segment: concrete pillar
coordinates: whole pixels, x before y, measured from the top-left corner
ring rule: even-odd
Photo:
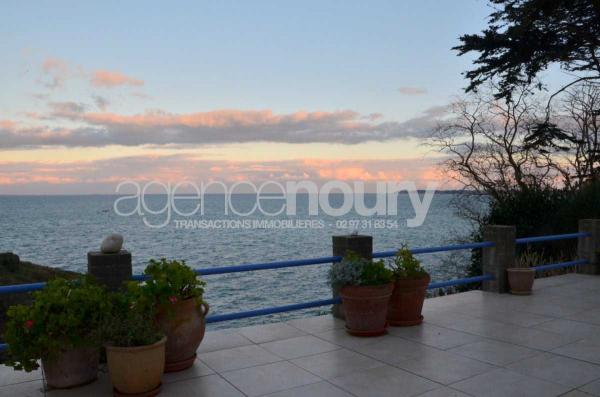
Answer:
[[[579,259],[587,259],[590,263],[589,265],[579,266],[578,268],[578,272],[588,274],[600,274],[598,263],[599,265],[600,239],[600,219],[581,219],[579,222],[578,231],[590,233],[591,237],[582,237],[578,238],[577,254]]]
[[[360,256],[368,259],[372,259],[373,247],[373,240],[372,236],[355,234],[351,235],[332,236],[332,250],[333,256],[339,256],[343,257],[350,251],[351,251]],[[343,308],[341,304],[339,305],[334,305],[332,311],[333,315],[338,318],[344,318]],[[333,297],[337,297],[340,291],[332,286],[332,291]]]
[[[483,240],[494,242],[496,246],[483,248],[482,263],[482,270],[483,274],[491,274],[495,276],[495,280],[482,282],[482,288],[485,291],[503,293],[508,291],[508,283],[506,269],[515,265],[516,243],[515,244],[516,234],[516,230],[515,226],[499,225],[489,225],[484,227],[483,236]]]
[[[88,252],[88,273],[96,278],[97,281],[103,284],[110,290],[114,291],[123,288],[125,282],[129,281],[132,275],[132,258],[131,253],[125,250],[121,250],[117,253],[103,253],[99,251]]]

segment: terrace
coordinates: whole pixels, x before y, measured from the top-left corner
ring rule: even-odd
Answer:
[[[536,272],[568,268],[595,274],[600,243],[600,220],[581,220],[578,232],[562,235],[515,238],[514,226],[489,226],[484,233],[484,242],[448,246],[412,249],[414,254],[473,249],[483,249],[483,275],[471,278],[431,282],[429,290],[482,281],[482,289],[427,299],[423,308],[424,324],[412,327],[390,327],[384,336],[369,338],[354,337],[345,332],[344,321],[329,315],[297,319],[284,322],[208,332],[198,351],[197,361],[191,369],[163,375],[162,396],[196,395],[219,396],[484,396],[600,396],[600,277],[576,273],[536,279],[533,295],[521,296],[499,293],[506,291],[506,268],[512,266],[517,245],[577,239],[578,258],[565,262],[534,266]],[[112,388],[106,368],[101,369],[98,382],[70,390],[44,390],[43,372],[24,373],[0,365],[0,396],[112,396]],[[201,269],[196,272],[207,275],[325,264],[341,260],[343,249],[365,249],[364,254],[377,258],[392,256],[396,251],[372,252],[370,236],[338,236],[333,238],[333,256],[319,258]],[[211,323],[285,312],[340,303],[339,297],[242,312],[209,315],[206,320]],[[43,283],[0,287],[0,293],[24,292],[44,288]],[[0,350],[9,347],[0,343]]]
[[[579,274],[568,274],[536,280],[533,296],[519,296],[473,291],[426,300],[424,310],[425,322],[420,327],[390,328],[385,336],[374,338],[357,338],[346,334],[343,321],[329,316],[314,317],[251,327],[208,332],[198,352],[198,361],[192,369],[183,372],[164,375],[162,396],[202,395],[207,396],[406,396],[573,396],[600,395],[600,277]],[[25,374],[3,366],[0,370],[0,396],[44,396],[41,371]],[[49,391],[46,396],[109,396],[112,392],[107,373],[103,371],[97,382],[77,389]]]

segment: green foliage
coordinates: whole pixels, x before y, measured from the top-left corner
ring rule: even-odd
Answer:
[[[185,261],[168,260],[162,257],[159,261],[151,260],[145,270],[144,274],[152,277],[141,285],[141,293],[153,301],[158,305],[163,305],[186,299],[195,298],[201,304],[205,284],[191,268],[185,264]]]
[[[466,77],[471,80],[467,90],[474,90],[486,80],[499,79],[499,96],[508,97],[515,87],[531,83],[535,77],[553,63],[558,63],[564,69],[570,72],[578,72],[590,79],[600,78],[600,69],[597,60],[600,55],[600,7],[597,1],[581,0],[490,0],[493,10],[489,18],[488,27],[479,34],[467,34],[460,37],[462,44],[454,48],[461,55],[473,52],[479,53],[479,57],[474,61],[476,67],[466,73]]]
[[[110,344],[121,347],[130,347],[150,345],[160,340],[163,336],[156,321],[156,305],[143,294],[138,284],[130,282],[128,291],[114,293],[111,297],[113,303],[111,311],[103,325],[103,333],[106,339]]]
[[[329,272],[329,280],[332,285],[337,287],[350,286],[373,285],[380,285],[392,282],[393,276],[392,271],[386,267],[383,261],[374,261],[363,258],[353,252],[348,252],[341,262],[333,264]]]
[[[100,346],[102,339],[101,329],[111,306],[104,289],[87,278],[73,281],[68,281],[64,279],[56,279],[48,282],[47,287],[34,293],[34,301],[31,306],[19,305],[10,307],[7,314],[8,318],[4,339],[9,345],[6,364],[20,370],[31,371],[39,367],[38,360],[42,358],[51,359],[61,352],[71,348]]]
[[[405,244],[397,252],[393,262],[392,270],[396,279],[417,279],[425,277],[428,274],[411,252]]]
[[[544,256],[543,252],[541,253],[536,252],[530,249],[527,249],[518,256],[516,260],[515,267],[518,268],[528,268],[542,264],[544,260]]]

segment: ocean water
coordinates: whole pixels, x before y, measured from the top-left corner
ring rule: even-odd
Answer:
[[[285,215],[271,216],[254,214],[244,217],[224,213],[225,206],[223,195],[209,195],[205,197],[205,215],[188,217],[168,213],[122,216],[114,211],[115,196],[0,196],[0,251],[12,251],[27,261],[68,270],[84,272],[87,266],[86,253],[91,250],[98,250],[103,237],[112,232],[121,233],[125,238],[124,247],[133,253],[134,273],[141,273],[149,259],[162,257],[185,260],[193,268],[216,267],[248,263],[331,256],[331,235],[348,234],[355,230],[363,234],[374,235],[374,251],[397,249],[404,243],[412,247],[436,246],[457,242],[471,232],[472,224],[457,215],[452,202],[458,198],[454,194],[437,193],[434,197],[423,224],[413,228],[406,227],[406,219],[415,217],[408,195],[399,195],[398,215],[362,217],[352,211],[341,217],[308,214],[308,196],[298,195],[298,213],[294,218]],[[204,277],[207,285],[205,298],[210,305],[212,313],[227,313],[328,298],[330,293],[327,281],[328,264],[303,267],[230,274]],[[464,276],[468,261],[468,251],[422,255],[420,258],[435,282]],[[313,221],[317,228],[240,228],[198,228],[198,221],[261,221],[274,219],[281,221]],[[212,327],[230,327],[316,314],[327,309],[313,309],[303,311],[217,324]],[[232,200],[238,212],[250,210],[257,199],[252,195],[236,195]],[[165,207],[166,196],[146,196],[147,209],[157,212]],[[117,207],[122,212],[134,210],[138,204],[133,200],[123,200]],[[196,203],[184,201],[177,204],[181,212],[189,212]],[[332,207],[340,206],[341,195],[330,195]],[[275,204],[266,200],[265,209],[275,213]],[[170,219],[166,226],[159,228],[147,227],[145,222],[156,226]],[[374,195],[367,195],[366,204],[371,206],[375,199]],[[197,220],[196,227],[190,222],[183,228],[184,221]]]

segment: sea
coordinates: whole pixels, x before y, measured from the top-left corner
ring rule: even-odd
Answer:
[[[463,196],[447,192],[434,195],[422,225],[408,228],[407,221],[416,215],[408,195],[399,195],[397,215],[359,216],[354,208],[342,215],[332,216],[321,212],[311,215],[309,195],[298,195],[296,215],[268,215],[255,211],[248,215],[256,204],[256,195],[232,195],[230,208],[223,195],[205,195],[201,213],[192,214],[199,204],[192,200],[181,200],[177,207],[178,213],[170,209],[168,196],[146,195],[143,205],[135,199],[107,195],[51,196],[0,196],[0,252],[12,251],[28,262],[85,273],[87,266],[86,252],[98,250],[104,237],[112,232],[124,235],[124,248],[132,252],[134,274],[142,273],[149,259],[162,257],[186,261],[193,269],[330,256],[332,236],[355,233],[373,235],[374,251],[395,250],[404,244],[415,248],[450,244],[465,241],[475,225],[459,214],[456,208],[457,200],[464,200]],[[330,298],[331,294],[327,279],[328,264],[210,276],[203,277],[206,282],[205,300],[210,304],[212,314],[222,314]],[[420,255],[423,266],[430,272],[433,282],[464,277],[469,261],[469,252],[457,252]],[[284,320],[327,312],[328,307],[212,324],[211,328],[224,328]],[[271,214],[276,213],[275,200],[265,200],[262,209]],[[343,194],[329,196],[331,207],[342,206]],[[364,203],[374,205],[375,195],[367,195]]]

